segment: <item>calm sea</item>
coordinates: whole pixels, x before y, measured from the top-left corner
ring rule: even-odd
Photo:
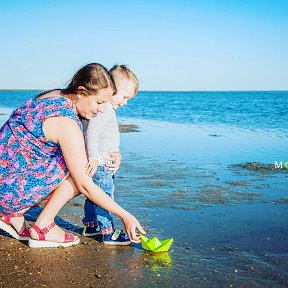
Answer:
[[[288,92],[189,92],[160,92],[153,91],[149,92],[139,92],[137,96],[129,102],[129,105],[117,111],[118,116],[123,117],[162,121],[185,124],[207,124],[211,125],[220,124],[229,125],[247,129],[275,129],[284,130],[288,129],[288,115],[287,111],[288,103]],[[30,98],[41,91],[24,91],[2,90],[0,93],[0,109],[1,119],[6,118],[4,114],[10,114],[12,109],[21,105]]]

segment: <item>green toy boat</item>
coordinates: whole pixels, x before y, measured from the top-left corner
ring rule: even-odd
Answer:
[[[154,237],[151,239],[150,239],[143,235],[140,235],[141,240],[142,248],[149,251],[158,252],[164,252],[168,251],[173,241],[173,238],[169,238],[162,241],[161,241],[155,237]]]

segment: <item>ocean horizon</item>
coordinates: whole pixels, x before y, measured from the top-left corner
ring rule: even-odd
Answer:
[[[117,116],[150,120],[157,120],[175,123],[190,124],[222,124],[236,126],[244,128],[263,128],[288,129],[288,115],[285,108],[288,107],[288,92],[284,91],[264,91],[260,92],[250,91],[205,91],[180,92],[171,91],[167,92],[161,91],[139,91],[137,96],[129,101],[129,105],[122,109],[117,109]],[[41,92],[41,90],[0,90],[0,114],[2,108],[16,108],[24,103],[30,98]]]

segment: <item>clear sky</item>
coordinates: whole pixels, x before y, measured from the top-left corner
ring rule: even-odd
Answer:
[[[98,62],[109,68],[114,64],[128,64],[139,78],[141,90],[180,90],[184,91],[203,90],[288,90],[288,0],[270,0],[218,0],[138,1],[85,1],[64,0],[50,1],[16,1],[2,0],[0,4],[0,89],[45,89],[65,86],[73,74],[82,65],[92,62]]]

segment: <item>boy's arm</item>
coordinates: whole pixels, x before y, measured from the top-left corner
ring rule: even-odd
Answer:
[[[91,177],[94,175],[97,169],[99,162],[98,163],[99,153],[99,135],[100,135],[103,124],[103,122],[101,126],[101,122],[102,113],[91,118],[88,122],[87,126],[86,127],[86,131],[84,128],[84,133],[88,162],[85,168],[86,170],[86,174]]]
[[[88,160],[98,160],[99,156],[99,137],[103,125],[101,125],[101,114],[93,117],[89,120],[89,122],[86,133],[85,134],[85,139],[87,151]]]
[[[103,141],[104,139],[105,148],[110,152],[110,156],[107,160],[112,162],[111,164],[107,164],[105,165],[109,167],[109,170],[114,171],[114,173],[118,170],[121,162],[121,155],[119,151],[120,145],[120,136],[117,118],[114,110],[111,105],[107,105],[105,112],[109,120],[105,126],[102,131]]]

